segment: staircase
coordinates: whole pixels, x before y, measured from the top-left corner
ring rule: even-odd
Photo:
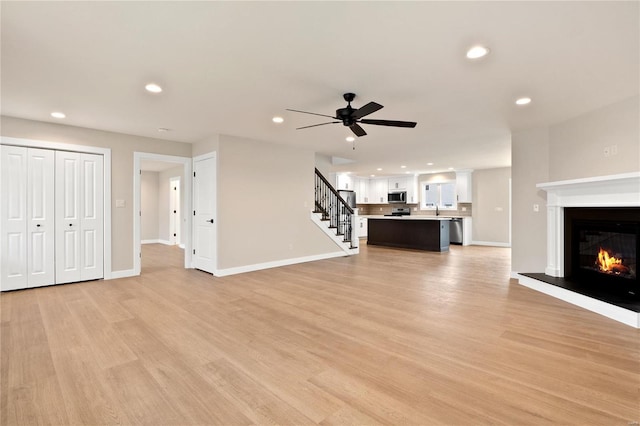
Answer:
[[[320,172],[316,167],[315,172],[315,208],[311,213],[311,219],[348,255],[359,254],[358,242],[358,238],[355,234],[357,214],[338,193],[335,189]]]

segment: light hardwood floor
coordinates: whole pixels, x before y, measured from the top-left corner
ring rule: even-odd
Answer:
[[[182,250],[160,245],[144,245],[142,277],[75,284],[4,293],[1,298],[1,425],[20,424],[177,424],[282,424],[363,425],[386,424],[455,425],[500,424],[516,425],[561,424],[627,425],[640,420],[640,331],[520,286],[509,278],[509,249],[482,247],[455,247],[447,254],[363,247],[359,256],[321,261],[221,278],[181,268]]]

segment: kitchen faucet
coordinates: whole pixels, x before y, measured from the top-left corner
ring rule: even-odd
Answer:
[[[436,216],[439,216],[439,209],[437,203],[436,206]]]

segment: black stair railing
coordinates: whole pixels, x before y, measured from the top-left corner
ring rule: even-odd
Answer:
[[[338,193],[316,167],[315,172],[315,213],[322,213],[322,220],[329,220],[329,228],[336,228],[336,234],[343,237],[343,241],[349,243],[353,249],[353,238],[352,240],[354,211],[342,197]]]

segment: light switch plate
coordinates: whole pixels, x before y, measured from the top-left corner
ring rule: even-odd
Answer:
[[[125,200],[121,199],[117,199],[116,202],[116,208],[124,208],[125,206]]]

